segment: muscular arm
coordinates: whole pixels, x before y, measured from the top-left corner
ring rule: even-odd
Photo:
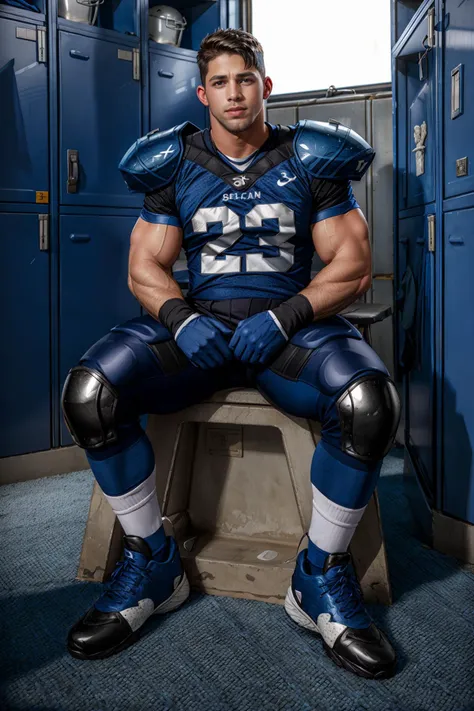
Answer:
[[[316,320],[337,314],[355,301],[370,288],[372,267],[371,262],[371,252],[366,221],[360,209],[354,209],[344,214],[328,218],[313,225],[312,236],[316,251],[326,265],[301,293],[309,300],[313,308]]]
[[[172,267],[179,255],[182,243],[182,228],[165,224],[153,224],[139,218],[132,232],[129,257],[128,287],[146,311],[157,320],[161,307],[167,299],[178,298],[185,299],[176,281],[172,278]]]

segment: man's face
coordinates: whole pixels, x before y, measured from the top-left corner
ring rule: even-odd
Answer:
[[[199,86],[198,95],[200,99],[209,109],[212,116],[230,133],[237,134],[249,128],[263,109],[263,101],[271,94],[272,82],[267,76],[263,82],[261,75],[256,68],[245,68],[244,59],[238,54],[222,54],[209,62],[207,75],[205,81],[205,87]]]

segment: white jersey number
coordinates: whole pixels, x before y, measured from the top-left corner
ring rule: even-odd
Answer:
[[[216,259],[226,250],[233,246],[241,236],[239,216],[227,206],[200,208],[192,218],[193,232],[207,232],[211,223],[222,222],[222,234],[216,239],[207,243],[201,251],[201,274],[224,273],[238,273],[242,271],[242,259],[246,258],[246,272],[287,272],[294,263],[294,245],[288,242],[295,234],[295,220],[293,210],[281,203],[255,205],[244,218],[245,227],[254,228],[262,227],[264,219],[278,219],[279,233],[259,238],[259,246],[277,246],[279,252],[278,256],[269,257],[259,253],[241,255],[225,255],[224,259]]]

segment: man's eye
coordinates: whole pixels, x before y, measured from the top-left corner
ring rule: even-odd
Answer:
[[[224,83],[222,82],[224,81],[220,81],[220,80],[216,82],[215,81],[214,86],[218,86]]]

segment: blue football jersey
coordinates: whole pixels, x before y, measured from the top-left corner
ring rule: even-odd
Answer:
[[[311,224],[358,207],[349,180],[329,180],[312,177],[294,152],[293,142],[297,126],[278,126],[267,123],[270,135],[244,170],[240,171],[213,145],[209,130],[198,131],[186,136],[183,157],[174,178],[166,187],[147,193],[141,216],[146,221],[180,226],[183,230],[183,246],[186,254],[189,277],[188,297],[198,300],[217,300],[263,298],[284,300],[296,294],[308,285],[311,279],[311,266],[314,249],[311,233]]]

